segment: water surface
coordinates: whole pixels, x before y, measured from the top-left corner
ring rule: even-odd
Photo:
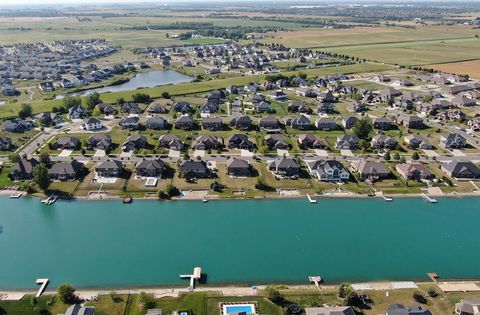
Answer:
[[[206,274],[209,284],[234,283],[256,284],[274,282],[306,283],[309,275],[321,275],[327,282],[408,279],[426,279],[426,272],[436,272],[444,278],[480,278],[480,244],[477,234],[480,217],[480,198],[440,199],[438,204],[427,204],[419,198],[396,199],[392,204],[376,199],[323,199],[313,206],[305,200],[213,201],[206,204],[199,201],[165,202],[137,200],[127,206],[117,201],[59,201],[51,206],[42,205],[37,198],[24,198],[16,200],[0,197],[0,289],[36,288],[35,278],[50,278],[53,286],[67,281],[78,287],[122,287],[160,285],[188,285],[178,277],[180,273],[190,273],[195,266],[200,266]]]

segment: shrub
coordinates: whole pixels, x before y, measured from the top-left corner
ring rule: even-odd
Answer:
[[[415,301],[422,304],[426,304],[427,300],[424,294],[420,291],[416,290],[413,294],[413,297]]]

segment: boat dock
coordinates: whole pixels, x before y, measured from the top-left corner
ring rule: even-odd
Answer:
[[[432,273],[427,273],[428,277],[435,283],[439,282],[438,281],[438,279],[439,277],[437,273],[430,272]]]
[[[180,278],[185,279],[190,279],[190,283],[188,288],[191,292],[192,291],[195,289],[195,281],[200,279],[201,277],[201,268],[199,267],[195,267],[193,271],[193,274],[182,274],[181,273]]]
[[[322,282],[322,278],[319,276],[309,276],[309,281],[314,283],[317,288],[319,288],[319,282],[320,284]]]
[[[54,195],[52,195],[47,198],[40,201],[46,205],[50,205],[54,203],[55,203],[58,198],[58,196]]]
[[[47,284],[48,286],[49,279],[45,278],[38,278],[35,283],[41,285],[38,291],[37,290],[36,298],[40,297],[43,293],[45,291]]]
[[[430,197],[424,193],[421,195],[424,200],[431,203],[436,203],[439,202],[435,199]]]
[[[8,198],[17,199],[23,196],[23,192],[18,192],[16,193],[8,196],[10,197]]]
[[[313,199],[309,194],[307,194],[307,198],[311,204],[313,204],[317,203],[317,200]]]

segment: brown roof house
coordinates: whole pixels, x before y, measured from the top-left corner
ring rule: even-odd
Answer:
[[[373,179],[375,180],[384,179],[390,176],[390,172],[383,163],[376,161],[370,161],[366,159],[362,159],[358,161],[354,161],[351,163],[353,171],[358,172],[362,179]]]
[[[412,162],[414,163],[409,163],[397,164],[396,169],[401,176],[405,179],[410,180],[418,180],[416,181],[424,180],[428,180],[433,178],[434,176],[431,172],[424,164],[416,162]]]
[[[251,175],[251,168],[250,163],[246,160],[238,158],[232,157],[227,164],[227,174],[231,176],[238,177],[246,177]]]
[[[34,158],[23,158],[19,161],[15,163],[14,163],[11,169],[10,174],[10,178],[15,181],[25,180],[29,180],[33,178],[33,171],[35,167],[39,165],[39,162]]]

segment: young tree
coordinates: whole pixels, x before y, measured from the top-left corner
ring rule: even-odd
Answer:
[[[397,161],[400,160],[400,156],[398,152],[395,152],[393,156],[393,159]]]
[[[101,111],[99,106],[97,105],[96,105],[92,113],[93,116],[96,117],[102,116],[101,115]]]
[[[363,119],[357,121],[354,125],[353,130],[354,134],[360,139],[368,139],[370,133],[373,129],[371,121],[367,118],[361,118]]]
[[[9,158],[9,159],[11,163],[15,163],[19,161],[20,161],[21,157],[18,153],[11,153],[8,158]]]
[[[282,301],[283,298],[280,292],[276,289],[269,285],[264,289],[265,297],[274,303],[276,303],[276,304]]]
[[[72,285],[68,284],[61,284],[57,289],[57,294],[62,302],[66,304],[72,304],[76,301],[75,289]]]
[[[412,159],[414,160],[418,160],[420,158],[418,153],[416,152],[415,151],[412,155]]]
[[[384,160],[386,161],[390,161],[391,157],[390,153],[388,150],[384,155]]]
[[[39,164],[33,171],[33,179],[36,184],[44,191],[48,188],[51,182],[47,167],[43,164]]]
[[[92,93],[86,100],[86,105],[89,110],[93,110],[96,106],[102,102],[100,96],[100,94],[96,93]]]
[[[31,105],[27,104],[22,104],[21,108],[18,113],[19,118],[24,119],[32,115],[32,109]]]
[[[142,93],[136,93],[132,95],[132,101],[136,103],[145,103],[145,104],[150,102],[151,100],[150,96],[148,94]]]
[[[45,152],[44,152],[40,154],[39,158],[39,162],[47,167],[49,167],[51,163],[51,160],[49,154]]]
[[[77,96],[68,96],[63,99],[63,106],[67,109],[68,109],[74,106],[81,105],[81,98]]]

